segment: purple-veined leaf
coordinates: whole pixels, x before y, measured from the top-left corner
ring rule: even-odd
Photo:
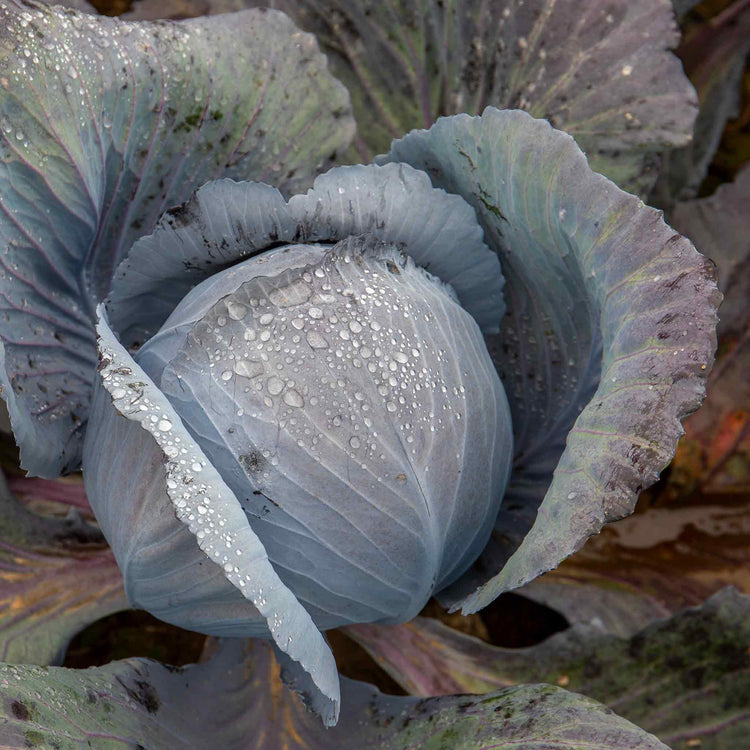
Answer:
[[[113,270],[135,239],[151,230],[165,209],[188,198],[199,185],[220,175],[267,180],[288,191],[310,183],[314,174],[348,143],[353,128],[347,92],[331,76],[313,38],[300,32],[282,13],[256,10],[237,15],[178,23],[136,24],[15,0],[8,0],[0,9],[0,271],[2,384],[26,470],[49,477],[78,467],[95,366],[94,305],[108,293]]]
[[[716,748],[741,747],[750,727],[750,656],[746,648],[750,638],[750,597],[727,587],[700,606],[688,609],[626,638],[607,633],[592,625],[579,624],[532,647],[520,649],[501,649],[454,630],[434,620],[419,617],[407,624],[392,627],[363,625],[346,628],[346,632],[369,651],[376,661],[409,692],[416,695],[440,695],[464,691],[478,693],[529,681],[555,683],[598,700],[626,718],[653,733],[676,750],[687,747]]]
[[[129,606],[122,585],[122,577],[113,556],[99,530],[87,523],[73,504],[66,518],[44,517],[30,511],[14,498],[4,478],[0,475],[0,522],[2,526],[0,545],[0,661],[14,663],[61,664],[68,643],[77,632],[96,620]],[[13,484],[20,489],[24,479]]]
[[[696,111],[696,96],[672,51],[679,37],[670,0],[617,0],[603,4],[597,0],[502,0],[403,1],[396,4],[358,0],[216,0],[160,2],[147,0],[134,4],[131,17],[154,18],[175,14],[179,17],[268,4],[289,14],[302,28],[315,34],[330,60],[331,68],[350,90],[359,131],[349,159],[367,161],[388,149],[390,141],[415,128],[428,128],[439,116],[462,112],[479,115],[488,105],[504,108],[520,108],[572,134],[588,156],[593,169],[607,175],[623,188],[646,195],[656,178],[660,152],[689,143]]]

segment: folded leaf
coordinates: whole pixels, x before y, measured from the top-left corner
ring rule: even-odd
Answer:
[[[591,170],[572,138],[519,111],[499,111],[489,107],[482,117],[459,116],[442,119],[428,131],[416,131],[394,144],[385,161],[406,162],[427,172],[435,185],[462,196],[475,208],[488,244],[498,252],[506,281],[508,311],[493,353],[510,401],[513,418],[515,465],[493,538],[473,570],[443,595],[443,599],[466,612],[475,612],[505,590],[516,588],[557,565],[607,522],[631,513],[639,492],[654,481],[671,458],[682,430],[679,420],[700,405],[715,347],[716,308],[721,297],[712,278],[712,268],[687,240],[662,223],[661,215]]]
[[[496,330],[504,310],[502,294],[503,280],[496,257],[484,243],[474,212],[462,199],[433,188],[426,176],[404,165],[337,167],[316,178],[313,188],[286,201],[276,189],[264,184],[220,180],[202,186],[187,203],[164,214],[153,233],[136,242],[116,271],[107,307],[115,330],[127,346],[139,346],[156,333],[192,288],[240,261],[285,243],[335,243],[353,235],[369,234],[405,248],[416,261],[454,287],[464,307],[472,313],[484,330]],[[196,321],[208,308],[196,302],[190,309]],[[221,289],[228,293],[237,287],[228,283],[234,276],[224,274]]]
[[[174,584],[192,567],[203,565],[205,576],[219,570],[248,603],[238,623],[224,617],[220,608],[213,612],[211,597],[202,598],[196,582],[192,586],[196,621],[208,609],[208,624],[203,624],[203,632],[241,634],[253,631],[253,609],[265,620],[270,638],[309,674],[316,688],[309,701],[328,726],[337,722],[339,703],[339,683],[334,659],[323,637],[293,593],[281,582],[238,500],[183,425],[174,408],[113,335],[104,316],[96,328],[99,338],[101,387],[96,388],[93,409],[95,416],[84,450],[86,489],[104,532],[111,539],[121,533],[135,537],[131,547],[113,543],[121,569],[140,566],[141,576],[126,576],[128,592],[134,602],[153,612],[157,607],[139,601],[138,583],[167,609],[182,591]],[[151,486],[134,493],[130,502],[118,503],[101,488],[113,477],[120,448],[127,449],[129,442],[121,439],[121,430],[137,428],[146,445],[136,443],[136,454],[144,467],[153,467],[150,473],[143,469],[133,474],[139,483],[149,482]],[[142,515],[141,497],[155,509]],[[186,624],[189,629],[199,629],[194,622]],[[137,544],[145,539],[153,540],[151,544]],[[210,593],[222,597],[222,589]],[[123,518],[133,521],[123,527]],[[153,565],[152,553],[160,564]]]
[[[168,669],[153,661],[134,659],[84,671],[1,666],[0,677],[4,747],[17,748],[40,745],[68,750],[84,743],[113,743],[182,750],[207,747],[306,750],[358,750],[362,748],[460,747],[470,750],[497,748],[499,743],[531,750],[575,750],[584,747],[594,750],[654,750],[666,748],[657,739],[593,701],[552,686],[529,685],[478,697],[456,696],[426,700],[387,696],[365,684],[344,679],[344,709],[340,725],[325,730],[294,696],[280,689],[273,654],[263,642],[226,641],[210,662],[178,670]]]
[[[3,252],[0,276],[3,322],[0,328],[0,377],[26,470],[49,477],[75,469],[79,464],[95,366],[94,305],[108,293],[113,270],[136,238],[150,231],[166,208],[187,199],[200,184],[222,175],[266,180],[288,191],[310,183],[312,175],[348,144],[352,129],[347,91],[331,77],[312,37],[300,33],[287,18],[278,12],[249,11],[239,15],[180,23],[134,24],[16,0],[8,0],[0,9],[0,248]]]

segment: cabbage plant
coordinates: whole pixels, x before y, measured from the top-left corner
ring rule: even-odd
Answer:
[[[713,355],[718,299],[711,265],[655,211],[593,171],[572,137],[521,111],[487,108],[479,116],[456,115],[404,136],[373,164],[332,168],[306,187],[353,135],[347,92],[329,75],[313,41],[277,12],[255,12],[178,24],[127,24],[8,1],[0,7],[0,95],[3,274],[2,369],[0,375],[25,469],[46,477],[83,467],[88,497],[122,571],[130,602],[172,623],[212,635],[270,639],[284,677],[329,724],[336,724],[341,697],[336,666],[322,631],[351,623],[399,623],[414,617],[433,594],[447,607],[470,614],[556,565],[605,524],[626,514],[674,453],[682,417],[699,406]],[[176,73],[188,59],[194,67],[186,78]]]

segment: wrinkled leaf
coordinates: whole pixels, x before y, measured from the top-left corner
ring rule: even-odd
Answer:
[[[506,590],[516,588],[557,565],[607,522],[631,514],[639,491],[653,483],[673,455],[682,429],[679,420],[700,405],[715,347],[716,308],[721,297],[712,279],[712,268],[688,241],[662,222],[661,215],[592,171],[572,139],[520,111],[500,111],[489,108],[482,117],[459,116],[440,120],[430,131],[416,131],[394,144],[387,161],[403,161],[426,171],[435,185],[462,196],[474,206],[488,244],[498,252],[506,281],[507,313],[498,339],[488,339],[511,404],[516,463],[492,539],[472,571],[443,596],[443,600],[468,612],[476,611]]]
[[[718,593],[700,607],[684,610],[670,619],[658,622],[628,639],[605,633],[595,626],[579,624],[535,646],[522,649],[500,649],[447,627],[432,619],[417,618],[410,623],[393,627],[362,625],[347,628],[347,632],[373,655],[377,662],[409,692],[418,695],[446,694],[460,691],[481,692],[528,681],[556,683],[605,703],[618,713],[651,732],[677,750],[699,744],[703,748],[740,748],[750,729],[750,656],[747,649],[750,639],[750,599],[729,588]]]
[[[96,361],[93,307],[108,291],[113,269],[136,238],[150,231],[165,209],[188,198],[195,188],[218,175],[262,179],[288,190],[308,185],[316,171],[348,143],[352,129],[347,92],[329,74],[313,38],[299,32],[287,18],[277,12],[251,11],[235,16],[165,24],[134,24],[13,0],[0,7],[0,246],[3,250],[0,286],[3,313],[1,377],[25,469],[50,477],[78,467]]]
[[[129,606],[122,587],[122,577],[112,554],[98,529],[87,524],[73,506],[66,518],[42,517],[28,510],[13,497],[4,479],[0,477],[0,657],[5,663],[60,664],[69,641],[77,632],[98,619]],[[22,486],[22,480],[13,483],[17,489]]]
[[[468,750],[497,747],[499,742],[532,750],[591,748],[595,750],[615,750],[665,748],[658,740],[587,698],[550,686],[522,686],[480,697],[456,696],[426,700],[388,696],[363,683],[344,680],[344,708],[340,725],[332,729],[324,729],[296,698],[281,688],[273,655],[264,642],[226,641],[210,662],[174,671],[150,660],[133,659],[83,671],[3,666],[0,670],[4,748],[22,748],[34,744],[66,749],[80,747],[82,742],[132,744],[152,748],[196,749],[208,747],[307,750],[386,748],[459,747]]]
[[[676,57],[670,53],[679,38],[669,0],[618,0],[608,3],[574,0],[507,0],[493,3],[465,0],[442,3],[407,0],[396,6],[364,0],[244,0],[174,0],[168,2],[145,0],[134,5],[131,18],[178,17],[269,4],[289,14],[303,28],[317,35],[335,73],[351,92],[358,128],[352,160],[367,160],[387,150],[391,140],[414,128],[429,127],[439,116],[460,112],[479,114],[487,105],[523,109],[574,135],[595,168],[629,191],[647,193],[656,177],[657,152],[688,143],[695,114],[695,96]]]
[[[699,112],[695,124],[694,134],[690,144],[673,150],[663,156],[659,178],[649,199],[650,203],[666,210],[671,209],[677,201],[684,201],[696,195],[718,146],[727,121],[738,114],[741,94],[740,85],[750,46],[750,5],[744,0],[737,0],[722,13],[698,27],[697,31],[687,38],[678,51],[690,79],[697,91],[699,100]]]
[[[238,288],[233,275],[218,273],[264,251],[285,243],[335,243],[353,235],[372,234],[380,240],[408,248],[409,254],[455,289],[463,305],[486,330],[496,330],[503,312],[502,279],[497,258],[485,245],[475,214],[461,198],[433,189],[427,176],[404,165],[339,167],[317,177],[311,190],[285,201],[277,189],[261,184],[220,180],[202,186],[188,202],[166,213],[152,234],[136,242],[116,271],[107,307],[114,327],[127,347],[139,346],[152,337],[192,288],[214,276],[224,295]],[[211,305],[195,303],[190,307],[196,321]]]

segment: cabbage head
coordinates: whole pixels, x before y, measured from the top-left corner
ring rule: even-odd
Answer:
[[[131,603],[177,625],[216,635],[272,638],[286,678],[331,725],[338,716],[339,686],[335,662],[321,631],[348,623],[403,623],[435,595],[446,606],[472,613],[558,564],[605,524],[631,512],[638,494],[670,460],[681,432],[680,419],[700,404],[715,345],[717,293],[711,265],[655,211],[593,171],[571,137],[521,111],[487,108],[481,116],[442,117],[430,130],[410,132],[372,165],[335,168],[318,177],[306,193],[297,152],[316,129],[315,163],[330,161],[330,141],[345,143],[351,133],[347,97],[296,33],[289,86],[300,84],[299,64],[312,65],[306,77],[341,105],[294,110],[307,91],[286,97],[274,116],[263,86],[247,132],[225,131],[224,110],[200,103],[200,119],[174,99],[171,119],[155,85],[96,106],[124,119],[106,122],[74,118],[65,138],[54,132],[25,132],[55,118],[44,112],[17,133],[6,116],[0,123],[14,149],[2,154],[3,321],[1,378],[26,468],[51,476],[83,465],[87,494],[120,566]],[[282,15],[243,16],[243,23],[272,25],[248,36],[261,46],[285,30]],[[166,55],[180,54],[193,27],[187,25],[164,42]],[[166,212],[151,233],[137,239],[166,201],[177,203],[206,181],[187,202]],[[285,148],[264,145],[267,129],[282,124]],[[73,100],[88,58],[67,69]],[[142,26],[127,30],[137,54],[147,53]],[[166,126],[175,151],[165,154],[154,147]],[[145,138],[130,141],[134,112]],[[209,180],[268,174],[266,181]],[[179,152],[179,132],[193,150]],[[72,50],[79,30],[68,28]]]

